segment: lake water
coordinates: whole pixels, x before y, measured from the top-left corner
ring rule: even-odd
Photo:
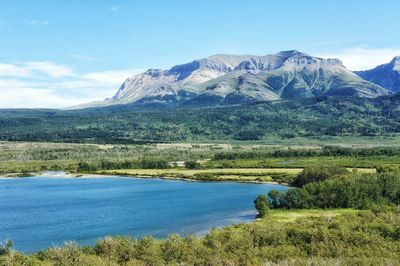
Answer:
[[[14,241],[16,249],[25,252],[30,252],[56,245],[60,245],[69,240],[74,240],[83,245],[94,244],[96,240],[107,235],[129,235],[135,237],[150,235],[159,238],[165,237],[172,233],[187,234],[202,234],[213,228],[235,223],[245,222],[254,219],[255,215],[253,201],[259,193],[266,194],[271,189],[286,190],[285,186],[261,184],[195,182],[155,179],[146,179],[122,177],[82,178],[60,178],[42,176],[38,177],[0,179],[0,243],[9,238]]]

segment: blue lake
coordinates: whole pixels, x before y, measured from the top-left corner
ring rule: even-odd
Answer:
[[[83,245],[94,244],[96,240],[108,235],[129,235],[135,237],[150,235],[159,238],[165,237],[172,233],[177,233],[182,235],[193,234],[203,234],[212,228],[237,223],[253,220],[255,216],[253,201],[258,194],[267,194],[271,189],[286,190],[285,186],[262,184],[250,184],[227,182],[220,183],[210,182],[192,182],[156,179],[146,179],[123,177],[83,178],[60,178],[41,176],[37,177],[0,179],[0,243],[9,238],[13,240],[18,251],[30,252],[56,245],[62,245],[65,241],[74,240]]]

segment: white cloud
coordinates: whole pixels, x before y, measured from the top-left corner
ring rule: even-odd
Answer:
[[[19,77],[28,76],[32,74],[32,73],[31,69],[24,67],[20,66],[20,65],[4,63],[0,63],[0,77],[4,76],[11,77]]]
[[[319,54],[318,56],[326,58],[337,58],[341,59],[346,67],[351,70],[365,70],[374,68],[378,65],[387,63],[391,61],[395,56],[400,56],[400,48],[376,48],[378,49],[363,47],[354,47],[337,52],[333,53]]]
[[[110,10],[114,12],[118,12],[120,10],[119,6],[112,6],[108,8]]]
[[[49,23],[49,21],[45,20],[31,19],[27,19],[23,22],[25,22],[25,24],[34,25],[48,25]]]
[[[124,80],[129,77],[142,71],[138,69],[130,69],[94,72],[79,74],[70,67],[47,61],[35,61],[33,62],[0,63],[0,92],[2,96],[0,99],[0,108],[59,108],[71,106],[104,99],[113,96]]]
[[[63,106],[70,106],[75,105],[78,103],[85,103],[92,100],[91,98],[82,98],[79,100],[69,97],[64,97],[57,94],[54,90],[33,88],[25,87],[14,88],[12,89],[0,87],[0,90],[3,95],[0,104],[0,108],[51,108]]]

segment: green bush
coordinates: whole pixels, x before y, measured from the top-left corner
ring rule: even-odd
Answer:
[[[264,195],[260,195],[254,200],[254,204],[256,209],[258,213],[258,216],[256,217],[262,218],[266,216],[270,208],[269,203],[269,202],[268,198]]]

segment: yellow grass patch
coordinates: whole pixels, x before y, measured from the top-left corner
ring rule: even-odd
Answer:
[[[196,174],[204,174],[227,175],[233,175],[237,176],[244,175],[253,175],[257,176],[278,173],[292,174],[295,175],[299,173],[304,169],[301,168],[229,168],[225,169],[124,169],[101,171],[106,173],[108,172],[133,175],[156,176],[193,176]]]
[[[328,219],[335,216],[343,214],[360,212],[360,210],[348,209],[302,209],[298,210],[271,210],[265,218],[260,220],[260,222],[267,222],[271,221],[280,222],[293,222],[297,220],[295,219],[302,218],[320,217],[322,216]]]

